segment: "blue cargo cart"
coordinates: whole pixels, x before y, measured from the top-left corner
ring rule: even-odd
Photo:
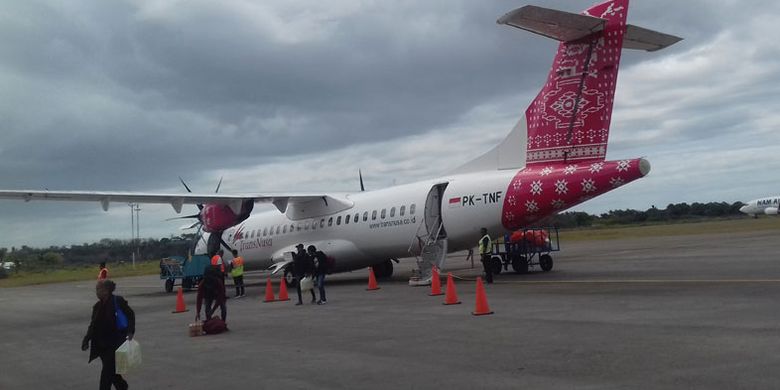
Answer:
[[[494,274],[499,274],[503,271],[508,271],[510,264],[516,273],[522,274],[528,272],[531,267],[538,266],[543,271],[550,271],[553,267],[553,260],[550,253],[560,250],[558,227],[546,227],[542,228],[530,228],[520,230],[523,240],[510,241],[511,234],[506,234],[502,240],[493,241],[493,254],[491,266]]]
[[[172,292],[177,279],[181,280],[181,286],[188,290],[196,287],[202,278],[205,267],[210,264],[210,259],[204,255],[196,255],[188,259],[182,256],[176,256],[160,259],[160,279],[165,281],[164,286],[166,292]]]

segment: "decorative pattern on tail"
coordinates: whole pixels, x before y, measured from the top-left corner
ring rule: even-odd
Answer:
[[[583,12],[583,14],[604,19],[606,23],[603,29],[579,40],[560,44],[546,83],[526,112],[528,130],[527,165],[558,163],[572,163],[605,160],[614,95],[626,24],[628,0],[612,0],[594,6]]]

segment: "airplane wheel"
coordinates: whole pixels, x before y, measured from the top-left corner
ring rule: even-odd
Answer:
[[[284,279],[287,287],[291,288],[295,287],[295,283],[296,281],[294,276],[289,268],[285,270],[283,276]]]
[[[377,264],[373,266],[375,277],[383,279],[392,277],[393,271],[393,265],[391,260],[386,260],[388,261]]]
[[[172,279],[166,279],[165,284],[165,290],[167,293],[171,293],[173,290],[174,285],[175,281]]]
[[[553,260],[551,256],[546,254],[545,255],[541,255],[539,259],[539,264],[542,270],[545,271],[550,271],[553,267]]]
[[[502,262],[501,258],[496,256],[497,257],[492,257],[491,261],[492,271],[493,274],[496,275],[500,274],[502,270]]]
[[[512,259],[512,267],[515,272],[519,274],[524,274],[528,272],[528,263],[526,257],[521,255],[515,255]]]

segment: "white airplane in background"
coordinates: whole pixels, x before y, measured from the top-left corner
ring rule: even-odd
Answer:
[[[169,203],[178,214],[184,204],[197,204],[200,210],[196,216],[205,233],[197,248],[201,252],[214,253],[222,246],[237,249],[249,268],[283,268],[296,244],[314,245],[334,259],[334,273],[373,266],[377,276],[390,276],[394,267],[389,259],[424,255],[418,262],[422,274],[429,275],[431,263],[441,266],[447,253],[473,248],[480,236],[480,228],[485,227],[494,236],[531,225],[542,218],[567,209],[646,175],[651,164],[643,158],[605,161],[616,84],[622,49],[658,50],[678,42],[680,38],[626,24],[629,0],[608,0],[577,14],[533,6],[519,8],[500,17],[496,23],[523,29],[561,42],[544,85],[511,132],[502,142],[483,155],[438,178],[379,190],[353,193],[219,194],[183,194],[59,191],[0,191],[0,198],[31,200],[98,201],[106,211],[112,202]],[[252,214],[255,203],[271,203],[276,209]]]
[[[741,212],[749,215],[755,217],[759,214],[774,215],[778,215],[778,208],[780,208],[780,195],[778,196],[768,197],[756,199],[749,201],[738,210]]]

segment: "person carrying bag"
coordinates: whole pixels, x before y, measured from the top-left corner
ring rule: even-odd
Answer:
[[[89,362],[99,357],[103,365],[100,378],[100,390],[110,390],[112,385],[117,389],[128,389],[128,384],[117,371],[116,362],[116,351],[126,341],[132,341],[135,333],[135,317],[134,312],[123,297],[113,295],[116,285],[112,280],[105,279],[97,282],[96,287],[96,295],[99,301],[93,306],[91,320],[86,334],[83,339],[81,347],[83,351],[90,349]],[[138,354],[138,361],[140,364],[140,348]]]

